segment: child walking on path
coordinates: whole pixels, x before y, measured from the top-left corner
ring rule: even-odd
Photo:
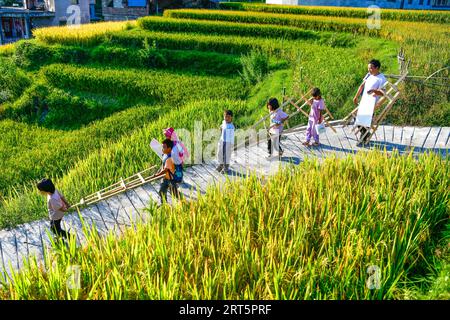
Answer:
[[[323,116],[321,112],[323,110],[325,110],[325,105],[324,101],[321,96],[321,92],[319,88],[314,88],[312,91],[313,98],[305,101],[311,106],[311,110],[309,115],[307,131],[306,132],[306,141],[302,144],[309,147],[311,138],[312,136],[314,140],[313,146],[319,146],[320,144],[319,139],[319,135],[316,128],[316,124],[321,124],[323,120]]]
[[[235,128],[232,122],[233,114],[232,110],[224,110],[224,119],[220,127],[222,131],[220,139],[218,143],[217,159],[219,166],[215,169],[222,173],[228,173],[232,151],[233,151],[234,141],[234,136]]]
[[[173,141],[174,145],[171,156],[174,161],[175,165],[183,165],[187,158],[189,158],[189,153],[187,149],[184,144],[180,141],[175,131],[174,132],[174,128],[170,127],[171,128],[164,129],[163,132],[166,138],[167,138]]]
[[[160,186],[159,194],[161,200],[161,204],[167,201],[167,192],[169,189],[174,197],[179,198],[179,193],[178,189],[176,173],[174,161],[171,155],[173,147],[174,147],[173,142],[169,139],[165,139],[162,144],[162,149],[164,156],[162,162],[162,167],[160,171],[153,176],[163,176],[163,180]]]
[[[278,152],[278,157],[282,157],[283,151],[281,145],[281,136],[283,129],[283,122],[288,119],[288,115],[280,108],[278,100],[275,98],[270,98],[267,104],[267,108],[269,109],[271,122],[269,130],[268,145],[268,159],[272,158],[273,149]]]
[[[41,194],[47,197],[47,204],[50,221],[50,229],[55,235],[60,236],[67,239],[71,235],[61,228],[61,222],[63,217],[70,206],[64,197],[55,187],[51,179],[43,179],[36,185]]]

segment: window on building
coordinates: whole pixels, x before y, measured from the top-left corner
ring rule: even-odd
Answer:
[[[419,5],[423,5],[424,4],[424,0],[420,0],[419,3]]]
[[[128,0],[128,7],[146,7],[147,1],[145,0]]]
[[[126,4],[126,0],[108,0],[106,4],[107,7],[120,8],[124,8]]]
[[[124,8],[124,2],[126,1],[120,0],[113,0],[113,4],[114,8]]]
[[[447,0],[434,0],[433,6],[442,7],[446,7],[450,5],[449,1]]]

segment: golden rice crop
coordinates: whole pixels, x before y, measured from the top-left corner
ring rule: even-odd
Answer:
[[[9,56],[13,54],[14,52],[15,45],[14,43],[10,43],[12,44],[0,45],[0,56]]]
[[[448,44],[450,40],[448,36],[450,32],[450,26],[430,23],[420,23],[400,21],[381,21],[381,30],[367,28],[367,19],[325,16],[317,16],[253,12],[210,10],[178,9],[180,10],[166,10],[164,14],[167,17],[182,19],[192,19],[222,21],[228,21],[242,23],[249,23],[268,24],[288,26],[293,26],[308,29],[324,31],[330,31],[347,32],[365,35],[378,35],[382,37],[399,41],[412,39],[416,40],[425,38],[431,40],[445,38]]]
[[[123,30],[127,30],[135,27],[136,23],[135,21],[129,21],[125,22],[105,22],[89,24],[78,26],[61,26],[42,28],[35,29],[32,34],[38,39],[50,44],[54,43],[69,44],[73,44],[74,40],[81,44],[87,45],[94,42],[111,32],[117,32]]]
[[[255,24],[289,26],[313,30],[324,31],[347,32],[360,35],[371,35],[394,41],[404,48],[412,62],[411,66],[417,75],[428,74],[447,65],[450,58],[450,36],[450,25],[420,22],[394,21],[381,21],[381,29],[368,29],[367,24],[367,19],[353,18],[345,18],[329,16],[315,16],[258,12],[180,9],[181,10],[166,10],[164,16],[181,19],[193,19]]]
[[[223,188],[210,188],[208,193],[197,201],[159,208],[150,205],[151,223],[129,228],[120,239],[110,236],[100,239],[94,231],[85,247],[76,249],[75,244],[57,246],[54,254],[48,255],[43,268],[33,263],[0,289],[0,298],[9,299],[315,299],[399,299],[415,279],[412,270],[426,266],[430,262],[424,253],[433,248],[433,232],[439,224],[448,222],[450,193],[447,187],[450,181],[448,160],[436,155],[423,155],[416,159],[412,156],[389,155],[381,152],[371,152],[344,159],[329,159],[320,165],[316,162],[306,162],[292,169],[285,169],[264,182],[253,176],[241,182],[230,183]],[[77,264],[81,273],[79,290],[68,289],[68,267]],[[376,288],[369,288],[370,268],[378,270]]]
[[[248,11],[277,13],[313,15],[343,17],[364,18],[368,17],[368,8],[344,7],[320,6],[296,6],[274,5],[270,5],[258,3],[228,2],[220,2],[220,8],[224,9]],[[431,10],[410,10],[386,9],[382,8],[381,13],[382,19],[418,22],[424,22],[441,23],[446,24],[450,22],[450,16],[447,11]]]

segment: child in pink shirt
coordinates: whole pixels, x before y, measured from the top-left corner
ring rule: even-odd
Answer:
[[[311,138],[313,136],[314,140],[313,146],[316,146],[320,145],[319,140],[319,135],[316,129],[316,125],[322,123],[323,119],[322,110],[325,110],[325,106],[324,101],[321,96],[321,92],[319,88],[314,88],[312,92],[313,98],[306,101],[311,107],[311,110],[309,115],[307,131],[306,132],[306,141],[302,144],[309,147]]]
[[[267,104],[267,107],[270,113],[270,118],[271,122],[269,130],[268,147],[268,159],[272,158],[273,149],[277,153],[279,158],[282,156],[283,152],[281,145],[281,137],[283,130],[283,123],[288,119],[288,115],[283,111],[279,104],[278,100],[275,98],[270,98]]]

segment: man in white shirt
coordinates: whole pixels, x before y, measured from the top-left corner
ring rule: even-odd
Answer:
[[[359,101],[359,97],[362,95],[372,95],[376,98],[376,102],[378,102],[379,98],[384,95],[383,85],[387,82],[385,77],[380,71],[381,65],[380,61],[374,59],[369,62],[368,67],[368,73],[364,78],[362,83],[359,87],[357,92],[353,100],[354,104],[358,105]],[[368,128],[362,126],[358,126],[362,138],[367,134]],[[368,134],[364,139],[364,143],[368,143]]]

